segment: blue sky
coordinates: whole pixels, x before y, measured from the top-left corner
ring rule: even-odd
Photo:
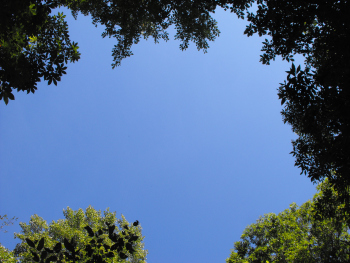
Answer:
[[[96,209],[116,211],[118,216],[123,213],[129,222],[139,220],[143,229],[145,248],[149,250],[148,263],[201,263],[224,262],[246,226],[253,223],[264,213],[278,213],[294,202],[300,205],[312,197],[316,188],[294,165],[294,158],[288,153],[292,150],[291,141],[295,136],[288,125],[284,125],[280,114],[281,106],[277,96],[279,83],[284,81],[289,64],[278,60],[267,66],[258,62],[263,38],[253,37],[247,38],[243,33],[246,23],[232,14],[219,10],[215,15],[222,35],[211,43],[207,54],[197,50],[193,43],[187,51],[180,52],[178,41],[172,40],[155,45],[151,39],[133,46],[134,56],[123,61],[121,67],[111,70],[111,52],[115,39],[101,39],[102,27],[94,28],[90,18],[79,15],[77,22],[67,13],[71,38],[80,44],[81,60],[68,66],[67,74],[57,86],[40,83],[36,94],[15,93],[16,99],[7,105],[0,103],[0,134],[1,138],[0,161],[0,213],[19,217],[15,225],[7,228],[8,234],[0,233],[0,243],[12,249],[17,242],[12,234],[20,230],[18,222],[28,222],[31,215],[37,214],[49,222],[63,218],[62,210],[68,206],[74,210],[92,205]]]

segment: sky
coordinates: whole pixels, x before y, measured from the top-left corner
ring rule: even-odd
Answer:
[[[125,216],[129,222],[140,220],[145,246],[148,251],[147,263],[201,263],[224,262],[229,256],[234,242],[238,241],[245,227],[253,223],[264,214],[281,212],[294,202],[299,205],[312,198],[316,187],[294,165],[291,140],[297,138],[289,126],[283,123],[280,113],[282,108],[276,91],[291,65],[279,59],[267,66],[259,62],[263,38],[244,36],[243,32],[247,23],[228,12],[219,10],[215,15],[222,35],[210,44],[207,55],[197,50],[194,43],[183,53],[179,48],[180,42],[173,40],[173,30],[169,30],[171,41],[155,44],[151,39],[132,46],[134,56],[124,59],[120,67],[113,69],[111,51],[116,41],[112,39],[101,39],[102,27],[94,28],[90,18],[79,15],[76,22],[68,12],[67,17],[71,39],[79,44],[82,59],[68,66],[67,74],[57,86],[39,83],[36,94],[14,93],[16,99],[7,105],[0,101],[0,214],[19,217],[13,226],[7,227],[8,233],[0,233],[0,243],[12,250],[19,241],[12,234],[20,231],[19,222],[29,222],[30,215],[37,214],[49,222],[63,218],[63,209],[69,207],[75,210],[92,205],[95,209],[103,211],[107,208]]]

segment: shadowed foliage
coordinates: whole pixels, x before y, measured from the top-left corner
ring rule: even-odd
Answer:
[[[64,212],[65,220],[59,220],[48,225],[44,220],[36,215],[32,216],[29,224],[24,223],[20,223],[22,229],[21,233],[15,234],[16,238],[22,239],[21,243],[17,245],[14,251],[15,256],[22,262],[38,262],[42,263],[57,262],[111,263],[112,262],[145,262],[147,251],[143,249],[144,245],[142,242],[141,228],[137,220],[130,225],[122,215],[122,219],[116,219],[115,214],[106,210],[103,217],[100,211],[96,211],[92,207],[88,207],[85,212],[81,209],[74,211],[68,207]]]

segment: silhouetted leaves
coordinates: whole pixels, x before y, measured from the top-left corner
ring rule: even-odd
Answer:
[[[135,250],[133,248],[132,243],[126,243],[125,248],[126,246],[126,248],[131,254],[135,252]]]
[[[43,252],[42,250],[41,256],[42,261],[43,260],[48,256],[48,252],[45,250]]]
[[[54,247],[53,250],[57,253],[59,253],[61,251],[62,245],[61,243],[57,243]]]
[[[112,235],[114,231],[116,226],[114,225],[108,227],[109,235]]]
[[[42,250],[44,246],[44,241],[45,243],[44,238],[45,237],[41,238],[37,247],[37,250],[40,251]]]
[[[71,252],[75,252],[75,249],[73,237],[70,243],[66,238],[64,238],[64,242],[65,248]]]
[[[116,256],[122,259],[127,259],[129,254],[134,255],[138,248],[136,241],[139,239],[139,235],[134,234],[135,229],[139,234],[139,228],[135,228],[133,224],[129,226],[127,222],[123,221],[120,221],[120,227],[126,231],[121,231],[115,232],[116,226],[109,224],[107,228],[100,228],[95,233],[90,226],[83,227],[86,231],[81,232],[87,236],[86,244],[83,245],[76,240],[77,236],[73,237],[69,240],[66,238],[61,239],[62,241],[55,244],[51,247],[45,247],[45,236],[38,240],[25,239],[26,243],[29,245],[32,256],[32,261],[43,263],[57,262],[57,263],[66,261],[77,262],[83,260],[82,262],[89,262],[94,263],[101,262],[105,263]]]
[[[33,260],[36,262],[39,262],[40,259],[37,253],[32,251],[31,252],[33,256]]]
[[[135,235],[131,235],[130,239],[129,237],[129,242],[132,242],[137,241],[139,237]]]
[[[120,251],[119,256],[121,259],[126,259],[128,257],[125,253],[121,252]]]
[[[214,41],[220,32],[215,19],[211,16],[218,6],[236,13],[240,19],[244,17],[244,9],[252,4],[253,0],[239,1],[230,1],[226,0],[216,1],[118,1],[102,0],[97,2],[93,0],[79,1],[34,1],[12,0],[2,2],[2,16],[12,18],[0,20],[0,40],[2,44],[0,64],[0,99],[4,100],[6,104],[14,98],[12,91],[14,90],[34,93],[37,88],[37,83],[42,79],[56,85],[66,71],[68,62],[74,62],[79,60],[78,44],[70,39],[67,24],[62,13],[55,15],[51,14],[51,10],[61,6],[69,9],[76,19],[78,13],[91,16],[93,25],[101,24],[105,29],[101,37],[114,37],[117,42],[112,51],[113,61],[112,68],[119,66],[123,59],[132,55],[131,47],[142,39],[152,37],[156,43],[161,39],[167,41],[169,38],[167,30],[171,25],[175,26],[175,39],[180,40],[180,49],[184,50],[188,48],[190,42],[196,43],[197,49],[205,52],[209,47],[208,41]],[[39,15],[30,12],[30,10],[42,10]],[[31,3],[34,7],[30,8]]]
[[[45,263],[48,263],[57,261],[57,256],[53,255],[49,257],[45,260]]]
[[[94,235],[94,233],[90,226],[87,226],[83,228],[86,229],[90,237],[93,237]]]
[[[49,253],[54,253],[54,250],[48,248],[44,248],[46,252],[47,251]]]
[[[30,247],[35,248],[35,246],[34,242],[33,242],[28,238],[25,239],[28,244]]]

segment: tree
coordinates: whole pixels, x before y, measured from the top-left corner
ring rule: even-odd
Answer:
[[[71,42],[69,38],[67,24],[64,20],[65,16],[61,13],[51,16],[51,10],[59,6],[58,1],[43,1],[16,0],[12,1],[1,1],[0,22],[0,98],[7,104],[9,99],[14,100],[13,90],[30,92],[34,93],[41,78],[48,81],[48,85],[54,82],[55,86],[65,72],[68,61],[74,62],[79,59],[80,54],[77,50],[78,48],[77,43]]]
[[[282,114],[284,121],[292,126],[292,130],[300,137],[293,142],[293,149],[292,153],[296,158],[295,165],[301,168],[301,172],[307,175],[314,182],[319,182],[327,178],[339,193],[339,197],[345,202],[349,203],[348,194],[350,183],[350,86],[350,53],[348,47],[350,39],[350,19],[348,15],[349,1],[343,0],[329,0],[319,1],[315,0],[303,1],[271,0],[257,0],[258,7],[255,12],[247,12],[247,18],[250,23],[244,32],[249,36],[256,34],[270,36],[263,43],[261,62],[268,65],[277,55],[288,61],[293,61],[295,55],[303,55],[305,59],[305,68],[297,67],[293,64],[288,73],[287,79],[279,88],[278,94],[284,107]]]
[[[101,37],[116,37],[117,43],[112,50],[113,62],[112,67],[120,65],[122,59],[132,55],[131,46],[139,42],[141,38],[152,37],[156,43],[161,39],[168,40],[169,36],[166,30],[169,26],[174,25],[176,30],[175,39],[181,40],[180,49],[184,50],[189,46],[189,42],[194,42],[198,49],[206,51],[209,46],[207,41],[212,41],[220,34],[216,22],[211,16],[217,7],[229,9],[240,17],[243,17],[243,10],[251,4],[253,0],[240,1],[226,0],[215,1],[211,0],[204,1],[152,0],[134,0],[130,1],[116,0],[21,0],[1,1],[0,22],[0,98],[7,102],[14,99],[13,90],[30,92],[34,93],[37,88],[37,84],[42,78],[50,84],[56,84],[65,73],[67,61],[74,62],[79,60],[80,55],[77,43],[71,41],[68,34],[68,27],[63,14],[51,15],[53,9],[63,6],[72,11],[73,16],[77,19],[77,14],[91,15],[93,24],[106,27]]]
[[[315,203],[322,193],[321,188],[324,189],[329,186],[325,184],[321,184],[317,187],[320,192],[315,195],[312,201],[308,201],[299,207],[294,203],[287,209],[277,215],[273,213],[267,214],[259,218],[256,223],[250,225],[244,230],[240,241],[234,243],[234,248],[231,252],[230,256],[226,261],[227,263],[260,262],[311,262],[349,262],[350,258],[350,235],[348,232],[349,228],[344,221],[333,219],[323,219],[321,220],[316,218],[317,210]],[[337,204],[333,204],[332,211],[339,211]]]
[[[14,256],[12,251],[10,251],[4,247],[0,244],[0,263],[15,263],[17,262],[15,257]]]
[[[103,215],[90,206],[84,211],[81,209],[74,211],[68,207],[64,212],[65,219],[51,222],[49,225],[40,217],[34,214],[31,218],[29,224],[23,223],[19,223],[22,229],[21,233],[15,233],[15,237],[23,241],[17,245],[14,251],[15,256],[19,258],[21,262],[56,262],[137,262],[141,263],[146,261],[147,250],[144,250],[143,238],[141,234],[141,227],[137,221],[131,224],[127,222],[123,215],[121,219],[116,219],[116,214],[111,212],[107,209]]]
[[[1,242],[0,245],[0,263],[16,263],[16,259],[14,256],[12,251],[10,251],[1,245]],[[0,222],[1,220],[0,228],[0,232],[2,232],[6,233],[8,231],[3,228],[10,225],[13,225],[14,221],[18,220],[17,219],[16,217],[13,217],[9,219],[7,215],[6,214],[4,215],[0,215]]]

